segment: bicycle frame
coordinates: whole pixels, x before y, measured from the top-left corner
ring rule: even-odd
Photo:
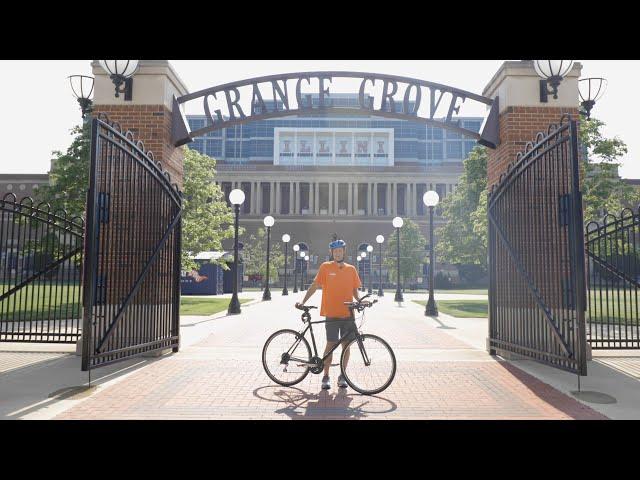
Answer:
[[[290,361],[298,361],[300,364],[314,366],[315,364],[302,359],[290,356],[290,353],[296,349],[300,342],[305,336],[307,331],[310,330],[313,348],[313,356],[318,358],[318,353],[312,326],[314,324],[325,323],[331,320],[317,321],[313,322],[309,319],[306,327],[300,334],[300,338],[296,340],[290,349],[286,352]],[[362,341],[362,334],[358,331],[356,331],[356,339],[360,351],[366,366],[370,366],[370,360],[367,354]],[[335,344],[322,359],[323,363],[338,347],[342,342],[346,338],[351,334],[342,335]],[[352,310],[352,317],[354,316]]]

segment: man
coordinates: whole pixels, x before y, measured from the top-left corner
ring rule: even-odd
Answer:
[[[349,334],[342,342],[343,351],[348,342],[354,335],[357,330],[354,319],[349,309],[343,302],[350,302],[354,298],[359,301],[358,288],[362,285],[356,267],[344,262],[346,250],[346,243],[342,240],[338,240],[335,234],[334,239],[329,246],[332,261],[324,262],[320,267],[313,283],[308,290],[301,304],[297,303],[297,307],[303,305],[314,294],[318,287],[322,287],[322,295],[320,315],[326,317],[326,323],[327,343],[323,357],[335,346],[341,336]],[[330,389],[329,370],[332,358],[332,354],[325,360],[322,384],[322,389]],[[341,374],[337,381],[339,388],[347,388],[347,383]],[[349,357],[349,352],[345,352],[344,366],[346,367]]]

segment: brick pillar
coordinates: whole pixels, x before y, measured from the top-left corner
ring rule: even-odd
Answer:
[[[582,67],[577,61],[558,88],[558,99],[549,94],[547,103],[540,102],[540,78],[535,71],[532,61],[505,61],[482,92],[483,96],[499,99],[499,133],[500,143],[495,150],[490,149],[487,170],[489,188],[498,183],[501,175],[507,171],[509,164],[515,163],[517,153],[524,151],[527,142],[535,143],[537,132],[547,132],[550,124],[559,124],[563,114],[568,113],[574,120],[579,120],[578,110],[579,106],[578,81]],[[532,186],[532,194],[528,196],[525,190],[520,198],[515,198],[509,208],[512,217],[508,232],[509,241],[518,252],[525,267],[541,295],[550,308],[560,308],[562,304],[562,286],[559,282],[556,268],[565,268],[558,265],[553,265],[554,271],[550,271],[549,256],[560,249],[566,249],[566,237],[559,240],[545,229],[545,225],[532,213],[533,205],[541,200],[540,195],[546,194],[545,203],[551,205],[558,200],[551,197],[550,191]],[[524,288],[503,298],[502,306],[511,306],[519,310],[527,308],[537,312],[537,307],[530,292]],[[569,173],[552,170],[542,174],[538,172],[537,185],[551,185],[563,181],[563,176]],[[499,283],[506,272],[499,270],[496,275],[498,279],[497,290],[505,291],[510,287]],[[523,254],[529,250],[544,253],[539,262],[533,256]]]
[[[113,84],[105,70],[94,60],[91,65],[95,77],[93,107],[94,115],[100,112],[107,114],[110,120],[120,123],[123,131],[130,130],[134,135],[135,139],[143,142],[146,150],[153,152],[154,159],[161,162],[163,169],[170,173],[172,183],[177,183],[182,189],[183,169],[183,156],[181,147],[175,148],[171,142],[171,116],[173,94],[177,97],[187,94],[187,88],[167,60],[141,60],[137,71],[133,77],[132,101],[125,101],[123,93],[116,99]]]
[[[505,61],[483,91],[482,95],[492,98],[499,97],[499,113],[500,145],[494,150],[489,149],[489,157],[487,169],[489,187],[497,182],[501,174],[505,172],[509,164],[514,161],[517,153],[523,150],[527,142],[534,140],[537,133],[541,131],[546,132],[550,124],[559,122],[563,113],[570,113],[574,119],[578,119],[579,96],[578,91],[578,81],[582,65],[576,62],[569,73],[563,80],[558,89],[558,100],[549,95],[547,103],[540,103],[539,86],[540,78],[535,71],[532,61]]]

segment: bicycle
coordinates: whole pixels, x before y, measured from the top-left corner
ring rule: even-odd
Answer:
[[[262,353],[262,361],[266,374],[276,383],[283,386],[292,386],[302,381],[309,373],[320,374],[323,370],[325,360],[341,343],[346,338],[354,333],[347,333],[341,337],[333,348],[321,359],[318,355],[312,324],[325,323],[328,320],[311,322],[310,310],[319,308],[315,306],[302,306],[297,308],[304,311],[301,318],[305,328],[300,332],[290,329],[283,329],[272,334],[265,343]],[[396,370],[396,359],[393,351],[386,341],[375,335],[362,333],[357,326],[355,334],[342,351],[340,362],[341,372],[348,385],[362,395],[372,395],[383,391],[390,385],[394,378]],[[364,320],[364,310],[378,301],[363,301],[372,294],[368,294],[355,302],[343,302],[349,309],[353,319],[356,311],[363,314],[360,319]],[[305,334],[310,330],[313,347],[313,357]],[[348,351],[350,358],[345,368],[345,356]]]

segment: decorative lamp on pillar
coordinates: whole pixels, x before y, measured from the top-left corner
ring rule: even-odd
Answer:
[[[384,295],[382,284],[382,245],[384,242],[384,237],[383,235],[379,235],[376,237],[376,241],[379,245],[379,285],[378,296],[380,297]]]
[[[588,118],[590,118],[590,112],[596,102],[604,95],[607,85],[607,80],[603,78],[589,78],[583,79],[578,82],[579,90],[579,94],[581,101],[581,105],[583,109],[582,113]]]
[[[536,73],[543,79],[540,82],[540,103],[548,103],[548,94],[553,94],[554,99],[558,99],[558,87],[564,78],[570,71],[573,65],[573,60],[534,60],[533,62]],[[550,84],[551,90],[547,89]]]
[[[305,260],[304,280],[305,291],[307,289],[308,275],[308,270],[309,262],[310,258],[308,254],[305,254],[304,260]]]
[[[369,283],[368,292],[366,293],[371,294],[372,292],[372,272],[371,263],[372,259],[371,254],[373,250],[373,246],[371,245],[367,245],[366,249],[369,254]]]
[[[300,257],[301,261],[300,266],[300,278],[301,282],[300,291],[304,291],[304,277],[303,275],[305,270],[304,270],[306,265],[305,260],[306,255],[305,251],[300,250]]]
[[[297,293],[298,292],[297,283],[298,260],[297,256],[299,249],[300,251],[300,247],[298,244],[294,244],[292,248],[294,252],[293,254],[293,258],[294,266],[293,265],[294,273],[294,286],[293,293]]]
[[[73,75],[68,77],[70,81],[71,88],[81,108],[83,120],[86,116],[86,114],[91,112],[92,108],[92,101],[90,97],[92,96],[94,85],[94,78],[89,76],[81,75]]]
[[[400,229],[403,225],[403,219],[400,217],[395,217],[392,222],[394,228],[396,228],[397,236],[397,287],[395,296],[394,301],[399,302],[403,302],[403,297],[402,292],[400,286]]]
[[[267,253],[266,276],[266,281],[262,299],[263,301],[267,300],[271,300],[271,297],[269,285],[269,273],[270,267],[269,263],[270,259],[270,228],[274,225],[275,221],[272,216],[269,215],[264,218],[263,222],[267,229]]]
[[[119,97],[121,92],[125,94],[124,101],[130,101],[132,98],[132,89],[133,79],[132,77],[138,68],[139,60],[99,60],[100,66],[109,74],[111,79],[115,86],[115,97]],[[120,87],[124,82],[124,87],[122,90]]]
[[[366,261],[367,253],[364,251],[360,253],[363,271],[363,279],[366,280]],[[365,292],[366,288],[365,282],[363,280],[362,285],[362,291]]]
[[[234,240],[234,260],[233,283],[233,294],[228,309],[228,314],[237,314],[241,313],[240,303],[237,295],[238,285],[238,252],[239,248],[238,241],[239,216],[240,212],[240,205],[242,205],[245,199],[245,195],[243,191],[239,189],[235,189],[230,192],[229,197],[230,203],[234,205],[235,213],[235,222],[234,229],[235,233]]]
[[[288,234],[283,234],[282,239],[282,241],[284,245],[285,254],[284,275],[284,284],[282,293],[283,297],[288,295],[287,284],[287,264],[288,248],[288,244],[290,240],[290,235]]]
[[[434,296],[434,272],[435,268],[434,249],[433,213],[435,208],[439,202],[439,194],[435,191],[427,191],[423,196],[423,204],[429,208],[430,225],[429,229],[430,243],[429,279],[429,297],[426,306],[425,315],[430,316],[438,316],[438,312]]]

